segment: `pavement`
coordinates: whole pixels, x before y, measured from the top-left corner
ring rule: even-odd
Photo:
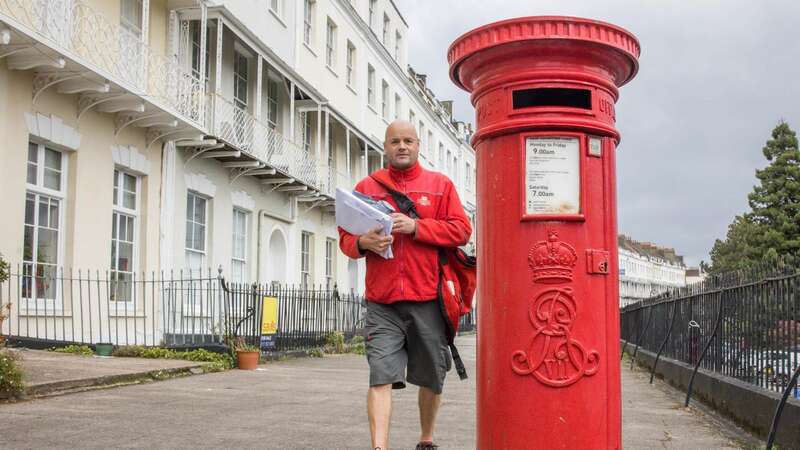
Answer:
[[[311,449],[368,449],[369,436],[365,406],[365,387],[369,378],[365,357],[356,355],[330,355],[323,358],[306,358],[267,363],[255,371],[232,371],[172,379],[162,382],[133,385],[0,405],[0,449],[95,448],[201,449],[210,448]],[[726,449],[753,448],[750,443],[758,441],[710,413],[693,408],[682,408],[682,394],[659,381],[649,386],[646,374],[626,366],[622,369],[623,401],[623,445],[625,449]],[[451,374],[446,385],[436,435],[442,449],[472,449],[475,445],[474,377],[462,382]],[[395,391],[390,448],[412,449],[418,439],[418,418],[415,388]],[[471,375],[475,373],[475,336],[459,337],[458,347]]]
[[[20,348],[9,350],[20,355],[25,385],[25,397],[36,397],[57,395],[94,388],[133,383],[198,373],[202,373],[202,363],[180,360],[84,356]]]

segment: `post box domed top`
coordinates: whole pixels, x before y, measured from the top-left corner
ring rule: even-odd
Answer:
[[[459,71],[462,62],[479,52],[511,44],[517,45],[524,49],[524,44],[537,44],[560,41],[574,46],[599,47],[619,54],[625,63],[614,71],[621,75],[612,81],[619,87],[631,80],[638,70],[638,59],[640,52],[640,45],[635,36],[623,28],[604,22],[590,19],[559,16],[532,16],[505,20],[485,25],[468,32],[457,38],[449,48],[447,54],[450,67],[450,77],[455,84],[468,91],[474,90],[469,80],[462,80]]]

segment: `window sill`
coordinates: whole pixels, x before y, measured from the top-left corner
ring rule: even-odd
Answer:
[[[338,74],[336,72],[331,66],[326,64],[326,68],[334,77],[338,78]]]
[[[317,53],[316,52],[308,43],[304,42],[303,41],[303,46],[315,57],[317,57]]]
[[[354,95],[358,96],[358,94],[356,90],[349,84],[346,85],[346,86],[348,90],[352,92]]]
[[[278,12],[276,12],[270,8],[268,8],[268,9],[270,13],[284,28],[288,28],[285,22]]]

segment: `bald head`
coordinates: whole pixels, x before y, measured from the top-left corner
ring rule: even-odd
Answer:
[[[395,120],[387,127],[385,135],[384,148],[385,154],[390,165],[397,169],[404,170],[414,165],[417,161],[419,150],[419,139],[415,128],[410,122],[402,120]]]
[[[414,126],[411,122],[404,120],[397,119],[390,123],[386,130],[385,135],[385,142],[388,142],[389,136],[395,134],[399,131],[406,131],[412,133],[413,137],[418,139],[418,135]]]

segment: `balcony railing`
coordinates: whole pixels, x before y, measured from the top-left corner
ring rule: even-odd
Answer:
[[[209,104],[213,105],[212,112],[207,121],[207,127],[214,135],[240,150],[268,165],[305,184],[317,189],[324,185],[325,181],[319,174],[316,155],[312,152],[308,152],[244,110],[236,106],[229,100],[218,94],[209,94]]]
[[[95,10],[83,0],[0,0],[0,19],[45,43],[64,55],[135,94],[141,96],[161,108],[198,126],[202,126],[205,103],[203,84],[175,60],[154,52],[139,36]]]

